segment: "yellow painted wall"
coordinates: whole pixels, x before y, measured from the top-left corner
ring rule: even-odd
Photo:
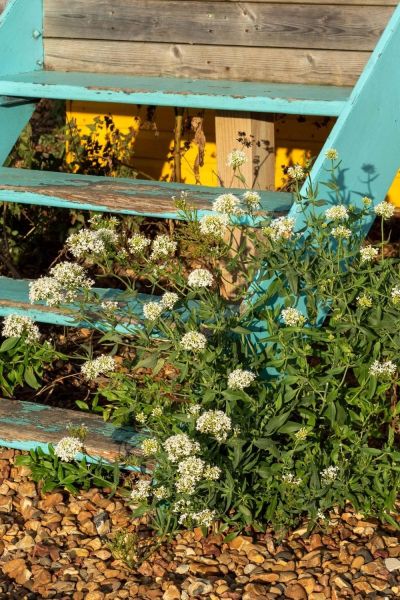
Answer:
[[[70,102],[68,108],[67,118],[75,120],[77,126],[84,132],[88,132],[87,126],[91,124],[96,116],[111,114],[117,127],[125,132],[132,128],[134,153],[132,164],[139,177],[169,181],[171,176],[171,163],[173,144],[174,112],[172,108],[164,107],[157,108],[152,122],[147,124],[147,108],[138,108],[127,105],[109,104],[94,104],[79,102]],[[282,168],[296,162],[302,163],[305,158],[317,155],[334,123],[334,119],[321,117],[301,117],[286,115],[276,119],[276,159],[275,186],[280,188],[285,181]],[[218,186],[216,154],[214,115],[213,111],[205,111],[203,126],[206,138],[204,166],[200,168],[200,180],[203,185]],[[192,143],[190,148],[184,155],[182,161],[182,178],[185,183],[196,183],[193,168],[197,152],[196,146]],[[388,194],[391,202],[400,207],[400,170]],[[191,140],[193,136],[190,132],[185,138]]]

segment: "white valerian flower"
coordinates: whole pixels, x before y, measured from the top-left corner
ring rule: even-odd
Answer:
[[[261,198],[259,194],[257,192],[253,191],[246,191],[242,196],[244,204],[245,204],[250,211],[256,210],[260,208],[260,202]]]
[[[216,518],[216,511],[208,509],[204,509],[200,511],[192,513],[191,517],[199,527],[210,527]]]
[[[201,410],[201,405],[197,404],[196,404],[189,406],[187,410],[188,414],[192,415],[193,416],[198,416]]]
[[[337,160],[339,156],[337,149],[331,148],[325,152],[326,159],[327,158],[331,160]]]
[[[393,304],[397,305],[400,304],[400,286],[395,286],[391,291],[391,297]]]
[[[210,410],[205,412],[200,416],[198,418],[196,422],[196,429],[202,433],[212,435],[219,443],[226,441],[228,434],[232,429],[232,425],[230,417],[220,410]]]
[[[113,357],[109,355],[102,355],[86,362],[81,366],[81,371],[85,378],[89,381],[96,379],[100,375],[108,373],[114,371],[116,367],[115,361]]]
[[[136,503],[146,501],[151,494],[151,481],[147,480],[141,480],[136,483],[134,488],[131,492],[131,500]]]
[[[370,262],[374,260],[378,255],[379,254],[379,250],[371,245],[367,245],[367,246],[361,248],[360,251],[360,258],[361,262]]]
[[[156,260],[160,258],[164,258],[172,256],[175,254],[177,247],[177,242],[173,240],[167,235],[162,234],[157,236],[153,241],[152,246],[152,251],[150,257],[151,260]]]
[[[357,301],[357,305],[362,308],[371,308],[373,303],[372,297],[364,293],[359,296],[357,296],[356,301]]]
[[[218,239],[222,239],[228,227],[229,219],[228,215],[224,214],[218,215],[206,215],[201,218],[199,222],[200,232],[205,235]]]
[[[172,310],[177,302],[179,301],[179,295],[173,292],[165,292],[161,298],[161,302],[160,302],[164,309],[168,310]]]
[[[274,241],[286,240],[290,239],[293,235],[294,228],[295,224],[295,219],[291,217],[278,217],[280,218],[273,219],[270,224],[262,229],[263,233],[270,237]]]
[[[205,479],[211,481],[216,481],[220,478],[221,474],[221,469],[217,466],[206,465],[204,469],[204,473],[203,474]]]
[[[389,378],[393,376],[396,372],[397,368],[396,364],[393,361],[389,360],[381,362],[376,360],[370,365],[369,373],[373,376],[379,378]]]
[[[362,198],[362,202],[365,207],[367,208],[371,206],[372,204],[372,200],[368,197],[366,196]]]
[[[156,418],[161,417],[163,414],[163,409],[160,407],[156,407],[152,410],[151,415],[152,416]]]
[[[296,476],[292,473],[287,473],[282,475],[282,481],[287,484],[297,486],[301,485],[302,481],[300,478],[296,478]]]
[[[158,319],[164,310],[164,306],[161,302],[157,302],[151,301],[152,302],[145,303],[143,306],[143,313],[145,318],[152,321]]]
[[[240,369],[236,369],[230,373],[228,377],[228,388],[236,390],[242,390],[250,386],[257,376],[251,371]]]
[[[176,489],[178,493],[182,493],[190,495],[194,494],[196,485],[202,478],[204,470],[205,463],[202,459],[195,456],[191,456],[179,462],[177,469],[179,476],[175,484]]]
[[[323,483],[326,484],[333,482],[337,477],[339,472],[339,467],[337,466],[332,466],[332,465],[320,471],[320,475]]]
[[[100,306],[106,314],[108,316],[114,316],[118,308],[118,302],[112,301],[103,301]]]
[[[325,212],[325,218],[329,220],[343,221],[348,220],[349,216],[349,213],[347,207],[343,205],[338,205],[328,208]]]
[[[292,307],[288,307],[281,310],[281,317],[284,324],[288,326],[303,326],[306,320],[304,316],[297,309]]]
[[[331,233],[332,236],[337,239],[348,239],[351,237],[352,233],[351,229],[348,228],[342,225],[338,225],[337,227],[332,228]]]
[[[288,168],[287,171],[288,176],[292,179],[297,180],[303,180],[305,177],[305,172],[302,166],[298,164],[295,164],[295,165]]]
[[[30,344],[40,340],[40,333],[39,329],[32,319],[28,317],[14,314],[11,314],[4,318],[2,331],[2,335],[7,338],[13,337],[24,338],[27,343]]]
[[[143,411],[138,413],[135,416],[136,421],[141,424],[145,424],[147,419],[146,415]]]
[[[376,215],[381,217],[383,219],[389,219],[394,215],[395,209],[394,205],[389,203],[385,201],[383,201],[375,206],[374,211]]]
[[[324,513],[320,508],[317,512],[317,519],[319,519],[323,521],[326,521],[327,518]]]
[[[50,269],[50,275],[62,285],[67,296],[69,291],[70,292],[75,295],[78,289],[89,290],[94,285],[94,281],[92,279],[88,278],[85,270],[82,266],[74,263],[62,262]]]
[[[304,441],[308,436],[309,432],[307,428],[305,427],[301,427],[294,435],[294,436],[297,441]]]
[[[227,161],[227,166],[230,167],[235,170],[247,162],[247,157],[245,152],[241,150],[234,149],[233,151],[228,154]]]
[[[29,298],[31,303],[45,301],[48,306],[56,306],[67,301],[64,293],[63,292],[63,288],[59,281],[56,280],[52,277],[45,276],[29,283]]]
[[[65,462],[69,462],[75,459],[78,453],[81,453],[83,449],[83,445],[81,440],[79,438],[70,436],[66,436],[59,441],[54,448],[54,452],[61,460]]]
[[[144,252],[147,247],[151,244],[151,240],[142,234],[138,233],[134,233],[132,237],[127,240],[127,244],[130,252],[135,255],[136,254],[140,254]]]
[[[214,211],[227,215],[235,215],[240,214],[243,212],[240,208],[240,199],[232,193],[227,193],[221,195],[217,197],[212,206]]]
[[[198,268],[193,270],[188,277],[188,286],[196,288],[202,288],[211,287],[214,281],[214,277],[209,270],[205,269]]]
[[[154,438],[149,438],[144,440],[143,440],[141,444],[141,448],[144,456],[151,456],[157,453],[159,449],[159,445],[158,441]]]
[[[205,349],[207,344],[207,338],[201,333],[194,331],[190,331],[183,335],[180,341],[180,344],[183,349],[187,351],[198,352]]]
[[[171,436],[165,440],[163,445],[165,450],[167,454],[168,459],[172,462],[176,462],[183,458],[194,455],[200,452],[200,447],[199,443],[193,440],[186,434],[182,433]]]
[[[105,228],[94,229],[96,230],[87,229],[83,229],[76,233],[71,234],[67,239],[66,244],[70,252],[77,258],[81,258],[87,255],[97,255],[101,255],[106,253],[108,249],[114,247],[118,242],[118,234],[113,229]]]
[[[169,494],[168,489],[163,485],[160,486],[154,489],[153,492],[154,497],[158,500],[162,500],[168,498]]]

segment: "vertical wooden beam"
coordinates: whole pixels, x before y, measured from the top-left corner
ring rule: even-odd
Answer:
[[[216,142],[218,175],[221,185],[228,187],[241,187],[246,189],[275,190],[275,140],[273,116],[256,113],[220,111],[216,115]],[[226,164],[228,155],[233,149],[240,149],[244,151],[247,157],[247,161],[240,169],[246,183],[242,183],[235,175],[234,170]],[[234,294],[236,286],[241,283],[237,276],[227,272],[223,267],[222,274],[224,281],[222,292],[225,296],[230,297]],[[227,236],[225,241],[229,242],[233,252],[237,251],[241,244],[245,243],[251,252],[251,247],[248,241],[244,238],[242,229],[234,228]],[[248,147],[239,140],[244,137],[249,143]]]

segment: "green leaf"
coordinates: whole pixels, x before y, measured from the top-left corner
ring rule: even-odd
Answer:
[[[20,342],[20,338],[18,337],[10,337],[3,341],[3,342],[0,347],[0,352],[6,352],[12,349]]]
[[[24,377],[25,381],[30,387],[34,389],[39,389],[40,385],[31,366],[27,366],[24,372]]]

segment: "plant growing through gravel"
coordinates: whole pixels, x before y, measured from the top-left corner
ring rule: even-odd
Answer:
[[[327,192],[313,190],[310,183],[306,197],[296,194],[299,214],[308,207],[307,227],[299,226],[293,218],[258,214],[254,196],[216,198],[214,215],[199,216],[184,194],[175,202],[188,223],[177,226],[174,235],[148,238],[139,230],[127,240],[118,235],[118,223],[97,217],[89,231],[83,229],[66,245],[84,270],[93,264],[93,250],[84,251],[84,244],[98,228],[110,228],[116,235],[106,235],[107,247],[95,256],[105,276],[117,275],[125,291],[109,304],[87,285],[80,315],[95,327],[102,321],[102,354],[110,355],[107,368],[93,373],[102,379],[92,403],[80,402],[82,408],[98,411],[116,424],[131,423],[148,435],[142,446],[145,461],[155,460],[153,478],[142,479],[132,488],[131,500],[136,517],[149,512],[159,532],[190,526],[209,527],[216,519],[239,530],[250,525],[259,530],[269,521],[282,528],[294,525],[305,515],[315,522],[333,508],[350,500],[359,512],[377,515],[394,525],[391,514],[400,485],[399,417],[400,405],[397,401],[400,312],[399,259],[382,257],[383,240],[378,246],[362,246],[364,220],[373,210],[381,221],[391,217],[391,207],[383,202],[374,208],[368,197],[357,207],[342,201],[337,181],[340,162],[333,148],[327,157]],[[234,257],[223,235],[239,222],[244,222],[244,234],[251,240],[253,251],[243,245]],[[226,299],[220,292],[223,281],[222,262],[231,270],[253,286],[240,285],[234,298]],[[157,296],[140,304],[137,299],[136,283],[139,273]],[[184,270],[178,253],[188,247],[195,248],[195,262],[191,271]],[[295,166],[291,171],[296,190],[307,172]],[[60,283],[79,302],[78,289],[68,287],[73,278]],[[120,348],[129,349],[118,364],[111,361]],[[89,276],[81,271],[82,281]]]

